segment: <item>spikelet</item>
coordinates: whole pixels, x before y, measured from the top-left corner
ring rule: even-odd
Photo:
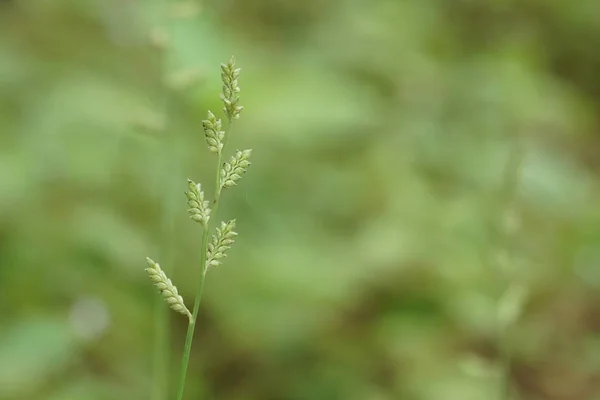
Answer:
[[[208,206],[209,202],[204,199],[204,192],[202,191],[201,184],[198,184],[189,179],[188,180],[188,185],[189,191],[185,193],[188,199],[188,204],[190,208],[188,210],[191,219],[202,224],[206,228],[210,218],[210,214],[211,210]]]
[[[224,104],[223,110],[230,120],[239,118],[239,115],[244,107],[238,105],[240,89],[238,85],[238,79],[241,69],[235,67],[235,58],[232,56],[227,64],[221,64],[221,77],[223,86],[222,87],[221,99]]]
[[[146,258],[149,268],[146,268],[150,278],[158,289],[171,309],[187,316],[191,324],[194,318],[185,305],[182,297],[178,293],[177,288],[173,285],[171,281],[160,267],[160,265],[149,258]]]
[[[221,188],[230,188],[236,185],[237,183],[247,171],[247,169],[251,164],[248,160],[251,154],[251,149],[241,151],[237,150],[235,155],[231,157],[230,161],[225,163],[220,171],[221,181]]]
[[[206,140],[208,147],[211,152],[219,154],[223,148],[223,141],[225,133],[222,129],[222,124],[221,120],[216,118],[214,114],[209,110],[207,119],[202,121],[203,128],[205,133]]]
[[[227,251],[235,241],[234,239],[238,234],[232,230],[235,228],[235,219],[226,223],[222,221],[220,228],[216,228],[216,234],[212,236],[210,243],[208,243],[207,258],[207,267],[214,267],[220,265],[222,260],[226,255]]]

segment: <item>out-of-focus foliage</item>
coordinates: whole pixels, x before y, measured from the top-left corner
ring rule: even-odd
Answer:
[[[497,299],[510,281],[523,284],[530,294],[512,336],[512,379],[522,399],[600,399],[600,119],[600,2],[593,0],[402,1],[398,0],[210,0],[203,4],[138,1],[13,0],[0,2],[0,394],[1,400],[149,399],[151,387],[154,293],[145,273],[145,256],[158,257],[165,204],[175,204],[174,264],[170,275],[188,304],[192,304],[198,275],[200,230],[186,215],[186,178],[200,181],[212,194],[214,157],[206,148],[201,122],[207,110],[220,111],[219,64],[234,54],[243,70],[240,78],[242,115],[231,134],[229,150],[253,148],[253,165],[237,190],[225,193],[218,219],[237,218],[239,237],[225,264],[209,273],[188,378],[187,399],[481,400],[494,398],[498,390],[495,324]],[[177,90],[164,107],[161,51],[152,46],[158,27],[167,27],[167,82]],[[187,322],[183,316],[172,315],[172,374],[176,375]],[[511,160],[522,154],[519,171],[511,179]]]

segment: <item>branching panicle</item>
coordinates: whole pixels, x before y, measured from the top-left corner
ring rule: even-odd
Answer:
[[[211,240],[208,244],[207,255],[207,267],[214,267],[220,265],[222,261],[221,260],[226,257],[227,250],[230,249],[235,240],[237,233],[232,230],[235,228],[235,219],[228,222],[221,222],[220,228],[216,228],[216,234],[212,236]]]
[[[223,110],[230,120],[234,119],[238,119],[243,107],[239,105],[239,95],[240,89],[238,85],[238,79],[241,69],[236,67],[233,55],[227,64],[221,64],[221,75],[223,87],[222,88],[221,99],[224,104]]]
[[[149,266],[146,270],[166,301],[173,310],[188,316],[190,322],[187,331],[182,358],[176,400],[183,400],[187,372],[196,322],[200,306],[206,274],[209,268],[220,265],[234,242],[237,235],[234,231],[235,225],[235,220],[220,223],[211,239],[209,235],[209,222],[211,215],[211,209],[200,184],[188,179],[188,190],[186,194],[190,218],[203,226],[200,264],[201,270],[192,313],[187,309],[182,298],[175,287],[157,263],[148,258],[147,261]],[[212,206],[213,217],[217,210],[222,189],[234,187],[245,173],[251,164],[248,160],[251,154],[251,150],[236,151],[229,161],[221,165],[226,139],[222,121],[209,111],[206,119],[201,121],[209,151],[217,154],[218,164],[215,174],[215,191]],[[224,104],[224,109],[229,128],[234,119],[238,119],[243,107],[239,105],[239,94],[238,77],[241,69],[235,67],[235,61],[233,56],[227,64],[221,64],[222,92],[220,97]]]
[[[236,185],[237,183],[247,171],[248,167],[252,164],[248,160],[251,154],[251,149],[241,151],[237,150],[235,155],[231,157],[230,161],[225,163],[220,171],[221,177],[221,188],[230,188]]]
[[[210,214],[211,210],[208,206],[209,202],[205,200],[204,192],[202,191],[201,184],[198,184],[189,179],[188,180],[188,185],[189,191],[185,193],[188,199],[188,204],[190,208],[188,210],[191,219],[202,224],[206,228],[210,218]]]
[[[223,142],[225,133],[222,129],[222,124],[221,120],[216,118],[214,114],[209,110],[207,119],[202,121],[203,127],[205,134],[209,150],[214,153],[220,154],[223,148]]]
[[[149,266],[146,270],[149,274],[150,278],[158,289],[171,309],[187,316],[191,324],[193,320],[192,315],[185,305],[182,296],[179,295],[177,288],[173,285],[171,281],[160,267],[160,265],[149,258],[146,259]]]

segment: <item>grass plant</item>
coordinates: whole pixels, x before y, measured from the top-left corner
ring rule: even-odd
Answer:
[[[167,276],[158,263],[149,258],[147,260],[148,266],[147,270],[152,280],[171,309],[188,317],[189,322],[182,357],[176,400],[183,399],[187,372],[195,329],[207,272],[212,268],[222,264],[237,235],[235,231],[235,219],[220,223],[214,230],[214,235],[210,236],[211,229],[210,222],[217,212],[222,192],[237,185],[251,164],[249,160],[251,153],[250,149],[235,151],[228,161],[223,162],[228,135],[227,135],[222,120],[209,110],[207,119],[202,122],[208,150],[217,155],[217,167],[215,177],[215,191],[212,202],[207,200],[201,184],[188,179],[187,183],[188,189],[186,193],[190,219],[202,227],[200,274],[192,311],[187,308],[176,287]],[[233,123],[239,117],[243,107],[239,105],[239,92],[238,79],[240,71],[235,64],[235,60],[232,56],[229,61],[221,65],[222,92],[220,96],[224,106],[223,110],[227,123],[227,130],[230,130]]]

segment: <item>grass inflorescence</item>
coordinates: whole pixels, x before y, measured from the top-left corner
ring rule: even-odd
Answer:
[[[221,223],[214,228],[214,235],[210,236],[211,229],[210,222],[215,216],[223,189],[235,187],[242,178],[250,165],[251,149],[236,150],[228,162],[223,162],[227,136],[222,120],[209,110],[207,118],[202,124],[208,149],[217,155],[217,166],[215,192],[212,202],[208,201],[201,184],[188,179],[186,195],[189,215],[191,219],[202,227],[203,231],[201,243],[201,270],[193,308],[190,312],[176,288],[157,263],[148,258],[148,271],[151,279],[159,289],[168,305],[175,311],[188,316],[189,323],[183,352],[176,399],[181,400],[183,397],[192,343],[206,275],[209,268],[221,265],[238,234],[234,231],[236,219]],[[220,97],[224,105],[223,109],[229,131],[234,120],[238,119],[243,108],[240,104],[238,80],[240,69],[236,67],[233,56],[228,62],[221,65],[222,92]]]

